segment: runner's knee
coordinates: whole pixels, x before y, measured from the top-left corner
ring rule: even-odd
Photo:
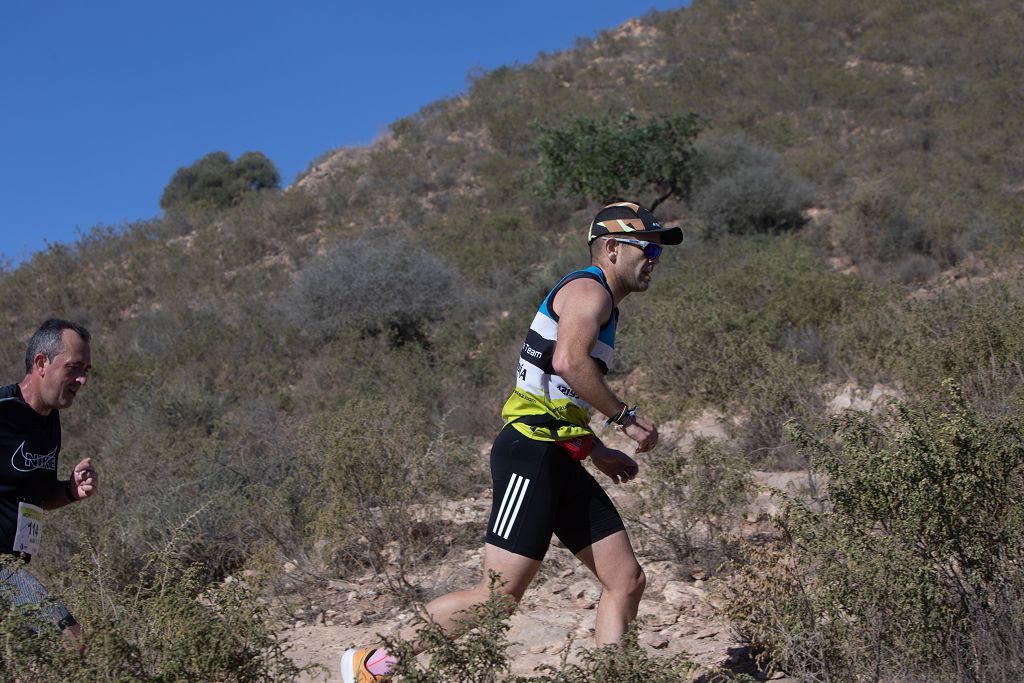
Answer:
[[[501,595],[510,598],[511,608],[514,610],[516,604],[521,601],[529,584],[524,585],[522,581],[515,582],[511,581],[503,581],[499,578],[497,582],[493,584],[494,591]],[[490,595],[492,584],[491,580],[487,578],[477,585],[476,591],[480,596],[482,600],[486,600]]]
[[[639,564],[635,564],[627,570],[617,573],[615,577],[604,585],[604,590],[614,593],[639,599],[642,595],[646,586],[646,574]]]
[[[646,574],[642,568],[638,565],[636,569],[637,573],[634,589],[635,594],[639,597],[645,591],[647,580]]]

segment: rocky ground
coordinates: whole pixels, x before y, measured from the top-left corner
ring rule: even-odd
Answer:
[[[640,556],[648,578],[648,587],[639,611],[642,619],[641,643],[659,656],[683,653],[705,669],[726,669],[756,673],[748,652],[715,611],[715,596],[702,570],[685,570],[675,561],[645,559]],[[310,681],[340,681],[336,660],[347,646],[378,643],[381,635],[394,636],[412,617],[383,587],[381,577],[370,574],[348,581],[334,580],[327,587],[304,591],[301,600],[291,600],[290,619],[282,624],[282,634],[291,644],[290,656],[299,664],[321,664],[325,670],[305,678]],[[594,612],[601,593],[599,582],[566,550],[559,546],[551,549],[540,574],[511,621],[510,640],[514,643],[509,652],[514,674],[529,675],[544,665],[558,666],[569,646],[569,661],[580,647],[593,647]],[[430,596],[471,586],[480,578],[481,550],[476,548],[453,554],[445,563],[408,578],[412,583],[425,588]],[[774,511],[777,502],[771,490],[796,490],[802,487],[807,473],[756,473],[760,490],[747,517],[752,520]],[[491,501],[485,497],[449,503],[450,509],[457,508],[457,515],[485,520]]]
[[[558,666],[566,647],[592,646],[595,609],[601,588],[584,567],[572,567],[574,560],[564,549],[558,559],[553,557],[511,621],[510,639],[514,643],[509,652],[515,674],[530,674],[543,664]],[[746,652],[714,614],[703,579],[678,576],[671,563],[661,562],[645,566],[650,578],[648,592],[639,612],[644,619],[641,643],[659,654],[687,653],[696,662],[708,667],[739,666]],[[377,643],[379,634],[393,635],[408,618],[387,596],[376,593],[372,577],[365,581],[339,586],[319,598],[307,613],[309,621],[298,620],[282,633],[292,643],[291,657],[299,664],[319,663],[327,670],[306,680],[339,681],[337,658],[348,645]],[[477,580],[480,564],[479,551],[467,551],[461,560],[437,571],[437,581],[454,587],[466,587]]]
[[[341,681],[337,660],[346,647],[380,643],[380,636],[394,636],[413,616],[385,589],[383,577],[369,573],[361,577],[310,584],[293,596],[282,599],[290,616],[282,623],[281,634],[290,644],[289,656],[299,664],[322,664],[323,670],[305,677],[308,681]],[[725,668],[758,676],[748,651],[716,612],[716,596],[703,569],[645,555],[642,547],[637,551],[648,578],[648,587],[640,608],[642,645],[657,655],[685,654],[706,671]],[[530,675],[543,665],[558,666],[567,653],[572,662],[581,647],[593,647],[595,609],[601,593],[600,585],[586,568],[556,541],[531,589],[511,621],[509,654],[514,674]],[[472,546],[450,554],[443,563],[420,570],[406,578],[429,598],[470,586],[480,580],[482,548]],[[767,519],[778,511],[780,491],[805,495],[809,484],[807,472],[754,472],[756,492],[746,513],[745,535],[765,529]],[[489,491],[479,497],[447,502],[429,514],[459,525],[480,525],[480,538],[491,504]],[[719,418],[706,414],[686,427],[684,439],[696,434],[721,437]],[[621,508],[629,505],[630,487],[606,487]],[[777,673],[772,679],[785,680],[785,676]]]

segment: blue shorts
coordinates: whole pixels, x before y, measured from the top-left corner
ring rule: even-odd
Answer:
[[[536,560],[543,560],[553,533],[574,555],[598,541],[625,528],[621,518],[609,496],[581,463],[574,460],[555,443],[530,439],[511,426],[506,426],[497,436],[491,450],[491,470],[493,485],[493,499],[486,540],[490,544]]]

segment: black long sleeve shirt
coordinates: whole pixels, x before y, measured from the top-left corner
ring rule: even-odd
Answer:
[[[56,485],[58,457],[61,446],[61,433],[59,413],[56,409],[43,416],[26,403],[17,384],[0,387],[0,553],[11,554],[16,531],[19,502],[25,502],[41,507],[53,494]]]

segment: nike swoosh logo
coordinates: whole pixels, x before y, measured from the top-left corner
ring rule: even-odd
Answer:
[[[50,454],[40,454],[26,453],[25,448],[25,441],[23,441],[12,455],[11,464],[14,469],[21,472],[29,472],[40,469],[56,470],[56,462],[57,446]]]

